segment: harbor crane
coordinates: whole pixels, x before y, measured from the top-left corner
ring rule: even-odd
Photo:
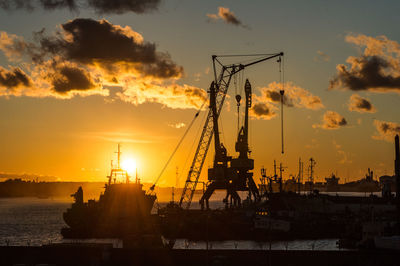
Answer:
[[[209,168],[209,179],[211,183],[201,199],[200,202],[203,208],[205,202],[208,208],[208,200],[214,190],[222,188],[227,190],[227,199],[229,195],[235,204],[240,204],[240,198],[236,191],[240,190],[247,184],[254,197],[258,197],[258,191],[252,178],[252,174],[247,171],[254,168],[254,161],[248,158],[249,149],[248,146],[248,120],[245,120],[245,125],[241,128],[236,145],[236,151],[239,152],[239,157],[235,159],[228,157],[226,149],[220,141],[218,129],[218,119],[220,114],[228,91],[229,85],[233,76],[248,67],[274,58],[279,58],[279,63],[281,58],[285,54],[281,53],[259,55],[263,57],[245,64],[233,64],[225,65],[218,59],[223,56],[212,55],[214,75],[214,79],[210,86],[210,106],[207,116],[200,138],[185,184],[178,206],[189,210],[199,179],[213,136],[215,145],[215,155],[213,168]],[[248,110],[251,105],[251,88],[250,83],[246,81],[245,91],[246,93],[246,117],[248,118]],[[217,67],[220,66],[220,73],[217,75]],[[231,164],[230,168],[227,164]]]

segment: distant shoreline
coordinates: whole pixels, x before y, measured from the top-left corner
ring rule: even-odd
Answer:
[[[8,179],[0,183],[0,198],[11,198],[32,197],[40,199],[53,198],[62,198],[69,199],[71,194],[75,193],[78,188],[82,187],[84,194],[84,200],[93,199],[98,199],[100,195],[104,190],[104,186],[106,182],[95,182],[55,181],[44,181],[40,182],[32,181],[27,181],[20,179]],[[323,193],[329,192],[332,193],[352,192],[357,193],[375,194],[380,192],[381,190],[377,182],[363,187],[354,183],[344,184],[339,184],[332,190],[327,190],[328,187],[315,184],[313,188]],[[159,202],[168,202],[172,200],[172,187],[155,187],[154,192],[157,196]],[[179,201],[183,188],[174,188],[174,201]],[[285,190],[296,191],[299,187],[292,184],[287,186],[284,185]],[[147,192],[151,185],[150,183],[144,183],[142,188]],[[309,191],[305,185],[301,185],[301,192],[305,192]],[[202,190],[196,190],[195,195],[202,195]],[[278,191],[277,184],[273,184],[273,191]]]

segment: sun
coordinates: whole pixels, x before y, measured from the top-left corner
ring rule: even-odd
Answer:
[[[127,158],[122,161],[121,166],[122,169],[127,171],[128,173],[132,174],[136,171],[137,165],[137,163],[135,159],[131,158]]]

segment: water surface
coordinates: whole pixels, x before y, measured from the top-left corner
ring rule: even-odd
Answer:
[[[66,226],[62,217],[63,212],[71,205],[72,201],[69,199],[49,199],[27,198],[0,198],[0,246],[11,245],[22,246],[26,245],[35,246],[40,246],[44,244],[64,242],[60,233],[61,228]],[[213,249],[279,249],[302,250],[337,250],[335,239],[327,239],[323,240],[308,240],[267,242],[243,241],[218,241],[208,242],[208,248]],[[175,244],[174,248],[181,249],[205,249],[207,245],[206,241],[189,241],[182,239],[178,239]],[[224,207],[218,202],[212,202],[213,207]]]

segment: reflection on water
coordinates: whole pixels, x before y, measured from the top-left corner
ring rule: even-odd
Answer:
[[[44,244],[52,243],[61,241],[62,237],[59,229],[65,226],[62,216],[62,213],[70,206],[71,202],[66,200],[54,199],[20,198],[0,198],[0,245],[27,245],[38,246]]]
[[[48,199],[26,198],[0,198],[0,245],[24,245],[39,246],[45,244],[62,242],[62,237],[60,233],[60,229],[66,226],[62,217],[63,212],[70,206],[71,202],[69,199]],[[335,238],[326,240],[317,240],[279,241],[270,243],[266,242],[244,241],[215,241],[207,244],[210,249],[282,249],[299,250],[308,250],[312,249],[319,250],[337,250]],[[180,239],[176,241],[174,248],[179,249],[206,249],[207,243],[202,241],[198,241],[194,242]],[[212,202],[213,207],[222,207],[223,205],[219,202]]]

